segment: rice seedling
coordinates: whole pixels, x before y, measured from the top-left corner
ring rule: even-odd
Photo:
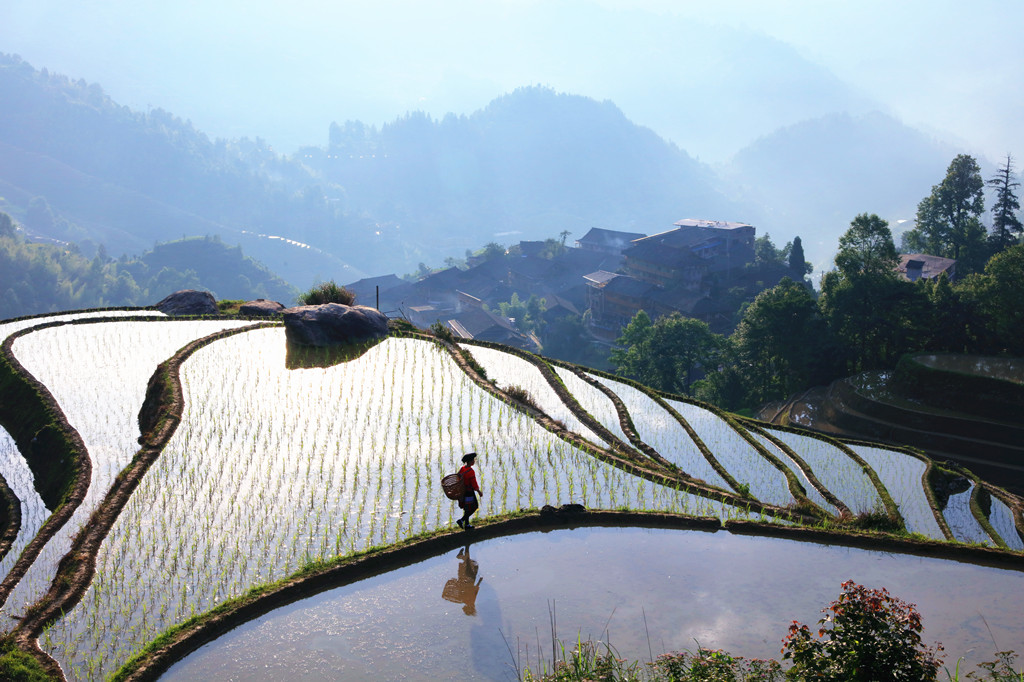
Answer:
[[[9,487],[20,503],[21,523],[18,533],[9,550],[0,563],[0,576],[6,576],[26,546],[36,534],[50,514],[34,485],[34,475],[19,451],[14,440],[6,430],[0,427],[0,472]]]
[[[1024,551],[1024,542],[1015,526],[1011,509],[1000,499],[993,495],[991,501],[989,521],[999,535],[1010,548],[1019,551]]]
[[[676,465],[683,471],[712,485],[728,490],[730,486],[725,480],[711,465],[683,427],[673,416],[649,396],[629,385],[602,377],[593,377],[613,390],[624,403],[640,438],[670,462]]]
[[[463,345],[464,349],[469,352],[486,371],[487,377],[495,382],[498,387],[521,386],[537,403],[539,408],[551,417],[564,423],[568,429],[577,433],[594,443],[602,443],[601,439],[588,428],[584,426],[562,401],[541,374],[540,370],[529,362],[513,354],[481,346]]]
[[[811,482],[797,462],[793,461],[788,453],[762,434],[751,432],[752,437],[766,449],[788,465],[798,476],[808,498],[822,509],[834,515],[839,515],[839,510],[831,504]]]
[[[588,384],[570,371],[560,367],[553,368],[567,388],[583,409],[596,419],[599,423],[624,442],[629,444],[629,439],[622,431],[618,416],[613,403],[607,396],[598,389]]]
[[[180,428],[124,509],[97,558],[97,576],[82,602],[48,631],[49,650],[68,670],[84,670],[89,660],[101,655],[103,675],[165,628],[257,584],[282,577],[307,562],[397,541],[417,531],[452,524],[452,505],[438,489],[439,472],[453,472],[463,451],[477,450],[485,515],[545,504],[578,502],[603,509],[625,504],[634,509],[684,510],[721,517],[744,516],[745,511],[646,481],[605,464],[569,445],[471,382],[449,356],[427,341],[392,338],[378,345],[357,360],[329,368],[286,370],[282,329],[257,330],[225,339],[196,352],[181,368],[187,407]],[[173,554],[164,538],[165,527],[189,537],[193,545]],[[100,629],[98,623],[114,621],[115,626]]]
[[[770,433],[798,453],[811,468],[818,479],[855,514],[869,513],[885,506],[871,479],[855,461],[839,447],[822,439],[772,428]]]
[[[970,507],[970,497],[976,483],[971,481],[969,488],[962,492],[950,495],[943,513],[947,523],[957,541],[967,543],[975,543],[993,546],[994,543],[975,518]]]
[[[923,489],[926,463],[915,457],[892,449],[862,445],[850,445],[877,473],[899,508],[908,532],[920,534],[943,541],[945,537],[936,519],[930,503]]]
[[[795,502],[785,475],[770,462],[747,441],[727,422],[711,411],[695,405],[675,400],[670,400],[666,402],[687,421],[730,474],[742,485],[747,485],[751,494],[760,501],[785,506]]]
[[[20,614],[26,606],[37,600],[51,584],[58,561],[68,552],[71,539],[86,522],[120,470],[128,464],[138,448],[137,416],[142,405],[148,380],[158,364],[188,342],[226,328],[245,326],[248,322],[183,320],[151,322],[107,322],[94,324],[57,326],[33,332],[16,340],[12,350],[23,366],[49,389],[70,423],[81,435],[92,461],[91,483],[85,499],[71,518],[45,546],[0,610],[0,618]]]

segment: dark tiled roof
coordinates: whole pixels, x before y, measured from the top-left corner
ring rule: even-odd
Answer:
[[[722,229],[733,229],[743,227],[753,227],[745,223],[737,222],[721,221],[698,219],[683,219],[673,224],[679,227],[700,227]]]
[[[516,331],[512,324],[505,318],[499,315],[477,308],[466,308],[461,312],[451,317],[458,321],[462,327],[466,330],[475,338],[489,329],[496,327],[510,331]]]
[[[944,272],[950,272],[955,271],[956,260],[924,254],[900,254],[900,262],[897,269],[900,274],[907,278],[907,269],[920,268],[920,277],[927,279],[936,278]],[[914,267],[915,263],[921,264]]]
[[[528,278],[539,279],[545,278],[556,267],[552,260],[534,257],[523,257],[521,258],[512,260],[509,265],[509,271],[513,274]]]
[[[584,279],[595,284],[606,284],[614,279],[623,276],[616,273],[600,270],[584,275]]]
[[[609,282],[605,287],[605,292],[638,299],[648,296],[649,292],[658,288],[650,284],[628,276],[619,276]]]
[[[633,259],[667,267],[676,267],[681,265],[683,259],[690,255],[688,252],[681,251],[675,247],[655,242],[640,241],[622,253],[628,259]]]
[[[511,259],[505,256],[499,256],[480,263],[470,268],[466,272],[467,275],[479,277],[483,276],[495,279],[503,279],[507,276],[508,268],[508,264]]]
[[[388,275],[369,278],[365,278],[344,286],[356,296],[357,303],[364,305],[374,305],[377,293],[377,286],[379,289],[382,303],[387,297],[387,292],[392,289],[405,283],[393,273]]]
[[[579,315],[580,312],[576,305],[564,298],[554,295],[544,297],[547,305],[544,316],[548,317],[549,313],[556,316],[561,316],[567,314]]]
[[[578,273],[581,275],[598,270],[614,271],[620,267],[622,260],[621,256],[580,249],[567,249],[564,253],[551,260],[561,268]]]
[[[625,247],[631,240],[642,238],[646,236],[646,234],[611,230],[593,227],[583,236],[576,242],[603,246],[620,247]]]

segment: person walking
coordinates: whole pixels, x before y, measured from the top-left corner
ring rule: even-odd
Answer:
[[[482,495],[473,467],[476,456],[476,452],[469,452],[462,457],[463,466],[458,472],[463,482],[465,489],[463,497],[459,501],[459,505],[464,511],[463,517],[457,520],[457,524],[465,530],[473,529],[470,523],[470,516],[476,512],[479,506],[477,495]]]

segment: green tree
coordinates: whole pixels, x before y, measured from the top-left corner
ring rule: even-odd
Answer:
[[[543,249],[539,252],[538,256],[547,259],[551,259],[561,255],[568,249],[563,243],[553,238],[546,238]]]
[[[791,273],[790,277],[798,282],[802,282],[805,276],[811,273],[813,269],[812,265],[806,261],[801,239],[799,236],[795,236],[790,249],[788,263]]]
[[[684,317],[678,313],[662,317],[652,324],[646,312],[640,311],[623,330],[617,343],[620,347],[613,350],[610,359],[617,372],[654,388],[670,392],[690,394],[698,371],[702,368],[715,367],[725,342],[722,336],[711,332],[707,324],[701,321]]]
[[[1020,305],[1024,297],[1024,245],[1017,245],[993,256],[987,264],[983,275],[971,279],[964,283],[964,290],[971,290],[966,296],[975,302],[983,318],[982,323],[990,335],[986,352],[1003,352],[1019,356],[1024,354],[1024,308]]]
[[[755,239],[754,245],[755,259],[755,264],[761,267],[781,267],[787,265],[786,261],[791,249],[791,245],[787,244],[783,249],[776,248],[768,233]]]
[[[9,236],[13,236],[15,233],[15,227],[12,219],[7,213],[0,212],[0,237]]]
[[[482,256],[484,260],[490,260],[497,257],[505,255],[506,251],[505,247],[495,242],[488,242],[483,248],[483,249],[475,254]]]
[[[974,301],[963,293],[969,289],[959,286],[954,288],[945,272],[939,278],[932,280],[921,279],[915,284],[923,289],[926,293],[930,309],[931,321],[927,326],[929,331],[926,347],[930,350],[963,353],[973,352],[978,346],[978,332],[983,329],[985,324]],[[970,278],[978,277],[973,274]]]
[[[521,300],[518,293],[513,292],[510,301],[498,303],[501,315],[515,320],[515,324],[519,330],[525,333],[539,332],[543,322],[542,314],[546,308],[546,301],[533,294],[525,301]]]
[[[947,170],[946,176],[940,184],[933,186],[931,194],[923,199],[919,204],[914,228],[904,235],[904,250],[921,252],[959,260],[958,269],[966,273],[979,270],[985,260],[985,229],[979,218],[984,211],[984,183],[976,160],[968,155],[961,154],[954,158]]]
[[[895,277],[899,259],[887,221],[879,218],[876,214],[858,214],[851,223],[849,228],[839,240],[839,250],[835,258],[835,263],[840,272],[849,277],[861,274],[888,277]]]
[[[827,331],[815,301],[808,289],[787,277],[774,287],[760,293],[746,310],[743,317],[731,338],[736,360],[736,367],[747,388],[747,403],[753,405],[759,405],[769,401],[786,397],[813,384],[818,377],[817,366],[822,355]]]
[[[840,247],[835,259],[836,269],[823,277],[819,307],[832,337],[842,344],[843,351],[837,350],[837,358],[842,358],[849,373],[892,366],[902,352],[919,346],[926,322],[922,317],[928,310],[923,290],[898,277],[895,269],[898,259],[888,224],[876,215],[859,214],[839,241]]]
[[[1019,200],[1014,191],[1021,184],[1013,179],[1013,167],[1011,155],[1007,154],[1005,164],[997,171],[996,175],[989,179],[987,184],[996,190],[996,201],[992,209],[993,219],[992,230],[989,240],[992,251],[997,253],[1018,242],[1024,231],[1024,226],[1016,215],[1020,208]]]

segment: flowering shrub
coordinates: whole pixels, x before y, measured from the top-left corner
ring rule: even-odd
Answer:
[[[826,615],[819,623],[818,639],[814,638],[807,626],[794,621],[784,642],[783,658],[794,662],[789,676],[810,682],[841,680],[846,681],[871,681],[880,680],[916,682],[935,679],[941,663],[941,644],[932,649],[923,645],[921,637],[922,626],[921,617],[913,605],[892,596],[884,589],[874,591],[851,581],[843,582],[841,595],[823,611]]]

